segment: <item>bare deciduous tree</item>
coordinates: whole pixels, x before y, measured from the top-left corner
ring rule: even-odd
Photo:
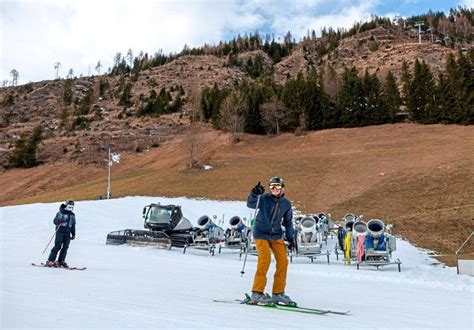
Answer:
[[[199,168],[199,157],[203,144],[201,137],[201,129],[198,123],[192,122],[185,136],[185,145],[186,151],[188,155],[188,164],[187,164],[189,168]]]
[[[234,142],[237,142],[239,140],[239,136],[243,131],[244,121],[244,117],[243,115],[247,106],[245,102],[242,98],[239,93],[234,91],[227,96],[222,103],[220,109],[220,126],[223,130],[231,133]]]
[[[263,124],[268,134],[280,134],[280,129],[282,124],[286,124],[288,121],[287,113],[288,113],[287,109],[283,103],[274,95],[269,102],[262,104],[261,108],[261,112]]]
[[[55,79],[58,79],[59,77],[59,69],[61,65],[61,63],[60,62],[56,62],[54,65],[54,69],[56,70],[55,77]]]
[[[204,120],[203,119],[203,115],[201,109],[201,105],[202,93],[198,86],[197,82],[196,82],[192,84],[192,87],[188,97],[188,103],[190,106],[190,118],[191,122],[200,121]]]

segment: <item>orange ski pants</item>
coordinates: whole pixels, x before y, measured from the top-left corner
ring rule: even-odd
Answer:
[[[264,292],[266,286],[267,280],[266,276],[271,262],[271,251],[274,254],[276,262],[276,272],[275,270],[272,293],[285,293],[288,262],[285,243],[283,239],[269,241],[262,239],[255,239],[258,256],[257,269],[254,278],[252,290],[254,292]]]

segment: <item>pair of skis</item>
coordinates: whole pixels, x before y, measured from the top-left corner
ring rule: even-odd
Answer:
[[[250,301],[250,296],[246,293],[244,299],[228,300],[219,300],[215,299],[214,302],[223,303],[237,304],[241,304],[250,306],[261,307],[269,309],[281,310],[285,311],[301,313],[317,315],[331,314],[344,315],[348,315],[351,311],[337,311],[320,309],[314,308],[302,307],[295,305],[294,306],[280,305],[272,303],[263,305],[259,304],[252,304]]]
[[[30,264],[33,266],[40,267],[51,268],[55,268],[67,270],[85,270],[88,268],[86,267],[59,267],[49,266],[44,263],[37,264],[35,263]]]

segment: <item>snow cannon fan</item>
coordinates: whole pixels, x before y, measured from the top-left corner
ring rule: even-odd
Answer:
[[[372,219],[367,222],[367,229],[370,234],[374,237],[378,237],[382,235],[384,230],[384,224],[381,220],[377,219]]]
[[[352,230],[355,234],[357,236],[365,236],[367,233],[367,226],[365,222],[361,221],[358,221],[353,224],[353,228]]]

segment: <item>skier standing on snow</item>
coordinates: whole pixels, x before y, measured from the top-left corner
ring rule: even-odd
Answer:
[[[63,202],[60,206],[59,211],[54,218],[53,222],[56,226],[56,231],[55,244],[51,251],[48,259],[46,265],[50,267],[69,267],[65,261],[71,238],[74,241],[76,232],[75,229],[76,222],[75,218],[75,214],[73,213],[74,207],[74,201],[70,200],[68,202]],[[60,251],[59,257],[56,263],[56,258],[59,251]]]
[[[292,207],[290,202],[284,196],[284,180],[278,177],[273,177],[269,182],[270,193],[265,193],[265,188],[258,182],[256,186],[252,189],[247,201],[247,206],[254,209],[259,208],[253,230],[258,256],[257,268],[254,279],[250,301],[251,304],[267,304],[274,303],[284,305],[291,305],[296,304],[285,293],[288,261],[285,243],[283,239],[282,223],[285,228],[285,238],[289,243],[288,247],[291,251],[295,248],[294,235],[294,230],[292,224]],[[274,275],[274,279],[271,299],[264,292],[267,280],[266,275],[270,266],[271,260],[271,250],[276,258],[276,270]]]

